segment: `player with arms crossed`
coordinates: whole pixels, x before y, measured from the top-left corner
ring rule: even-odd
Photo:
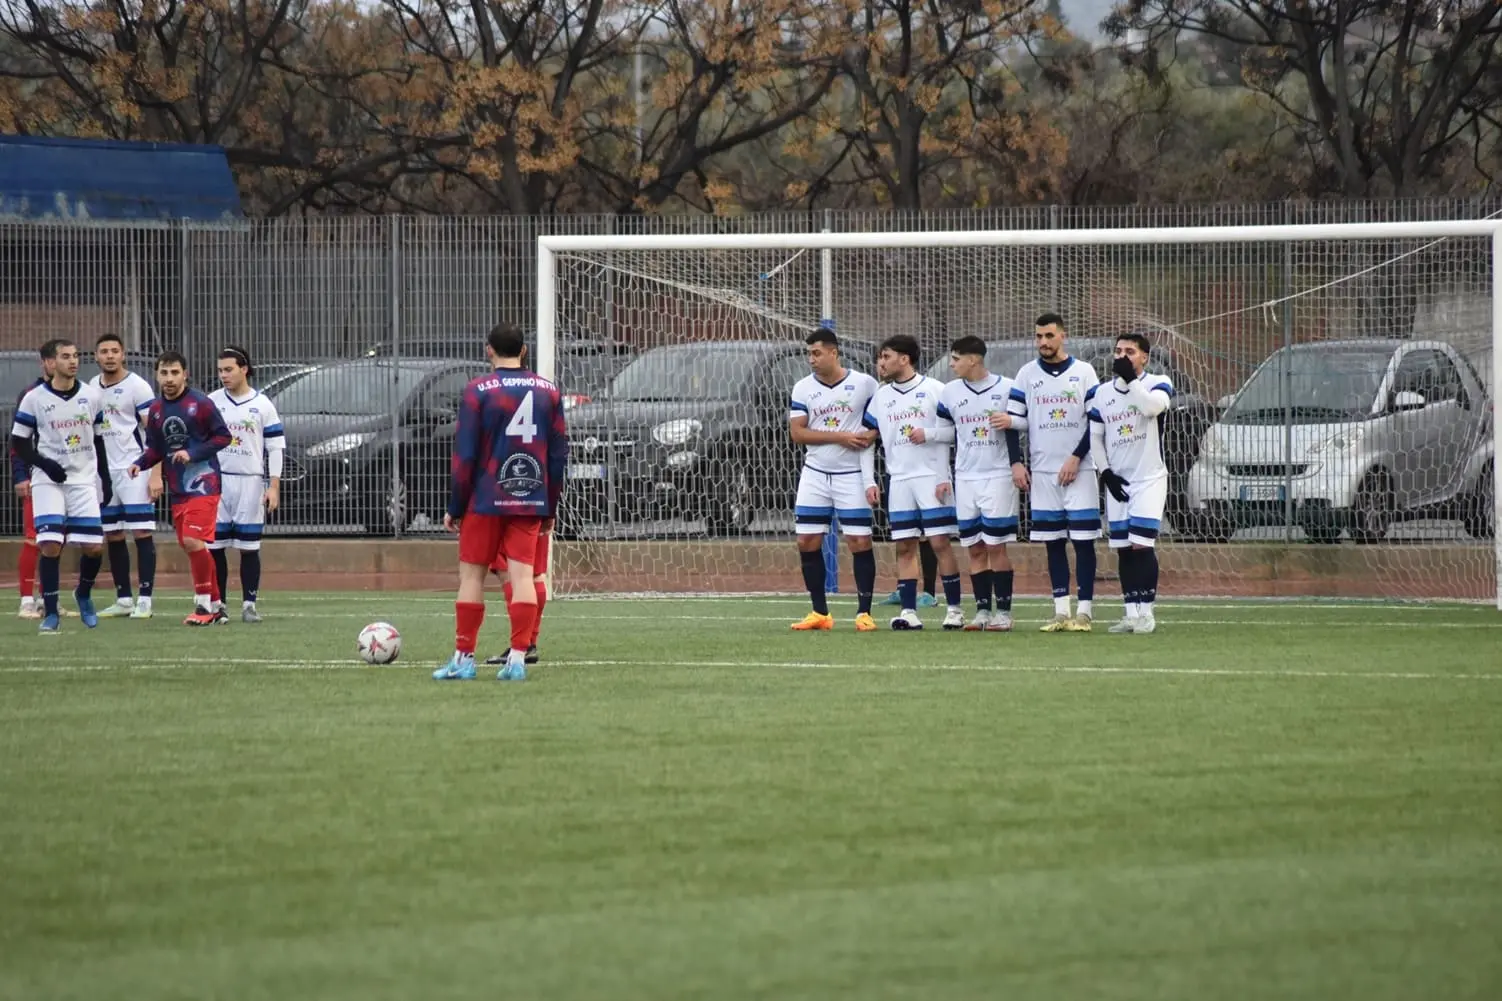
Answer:
[[[30,389],[20,401],[11,431],[13,450],[31,469],[30,492],[39,551],[38,576],[44,606],[40,633],[57,634],[59,626],[60,553],[65,542],[82,547],[78,585],[74,592],[81,621],[91,629],[99,624],[90,593],[102,563],[101,504],[111,500],[104,442],[100,436],[101,403],[90,386],[78,384],[79,353],[77,346],[66,340],[57,342],[53,373],[47,381]]]
[[[275,404],[248,383],[253,370],[247,351],[231,344],[219,353],[216,368],[222,387],[209,395],[231,433],[231,442],[219,455],[223,481],[214,538],[208,545],[214,565],[222,610],[228,582],[228,548],[239,550],[243,623],[261,623],[257,607],[261,573],[260,549],[266,511],[276,511],[286,438]]]
[[[812,612],[790,628],[801,631],[833,629],[834,620],[828,609],[822,541],[835,516],[851,554],[858,601],[856,631],[875,631],[877,626],[870,613],[877,569],[872,544],[872,505],[880,498],[874,474],[874,420],[866,410],[878,387],[874,377],[845,368],[840,359],[838,339],[832,330],[820,329],[805,339],[811,372],[792,387],[788,429],[793,442],[807,447],[795,502],[795,529],[804,581],[812,602]]]
[[[1036,320],[1035,340],[1039,357],[1022,365],[1010,394],[1009,415],[1026,420],[1032,474],[1019,460],[1012,465],[1013,480],[1019,489],[1029,491],[1031,517],[1030,540],[1045,542],[1054,606],[1054,618],[1041,629],[1046,632],[1091,631],[1096,560],[1095,541],[1100,533],[1099,486],[1089,455],[1089,435],[1084,396],[1099,380],[1092,366],[1068,355],[1062,318],[1057,313],[1045,313]],[[1070,615],[1067,539],[1074,542],[1079,603],[1076,616]]]
[[[938,563],[947,609],[942,628],[952,630],[964,628],[959,573],[949,538],[958,533],[950,461],[950,445],[955,441],[955,426],[942,401],[944,385],[917,372],[921,352],[915,339],[904,334],[887,338],[879,348],[877,367],[883,381],[867,407],[880,432],[890,479],[887,505],[898,565],[898,587],[902,610],[889,624],[893,630],[918,630],[924,627],[916,612],[919,535],[930,538]]]
[[[476,676],[474,650],[485,613],[484,586],[487,569],[504,553],[511,592],[508,608],[511,628],[511,649],[497,680],[525,680],[525,653],[533,638],[538,612],[534,571],[539,560],[561,496],[568,446],[560,393],[553,383],[521,367],[526,346],[520,329],[506,324],[490,331],[485,352],[495,371],[468,383],[460,405],[445,528],[459,533],[459,585],[456,603],[456,642],[453,657],[433,674],[434,680],[470,680]]]
[[[1089,403],[1092,457],[1109,494],[1106,500],[1110,547],[1118,553],[1119,573],[1126,609],[1124,619],[1109,628],[1110,633],[1151,633],[1155,631],[1154,607],[1160,570],[1155,549],[1168,492],[1168,475],[1162,452],[1161,416],[1171,408],[1174,389],[1168,377],[1145,372],[1151,345],[1145,336],[1133,333],[1117,338],[1112,379],[1092,390]]]
[[[31,494],[32,469],[12,443],[9,449],[13,489],[21,501],[23,541],[18,560],[18,586],[20,594],[18,617],[25,619],[42,619],[42,604],[34,595],[39,554],[33,517]],[[16,400],[16,410],[30,390],[47,382],[53,375],[59,339],[46,341],[39,349],[41,374],[34,382],[22,389]]]
[[[973,585],[977,611],[965,630],[1010,631],[1014,573],[1006,545],[1017,540],[1019,495],[1010,473],[1011,457],[1021,449],[1007,413],[1013,381],[988,371],[985,364],[986,345],[979,337],[969,336],[957,339],[951,346],[950,367],[957,378],[945,385],[940,399],[955,423],[955,498],[959,535]]]
[[[155,542],[155,503],[164,489],[160,469],[154,469],[148,479],[132,479],[126,472],[142,453],[140,432],[145,413],[155,396],[150,383],[126,368],[123,342],[117,334],[107,333],[96,339],[95,359],[101,371],[89,384],[102,401],[104,437],[113,496],[111,503],[101,510],[109,562],[116,593],[115,603],[99,611],[100,617],[151,618],[156,559]],[[137,604],[132,595],[128,532],[134,536],[138,560],[140,600]]]
[[[213,559],[206,548],[214,539],[221,489],[221,474],[217,454],[231,443],[231,434],[210,397],[189,385],[186,358],[176,351],[166,351],[157,358],[156,376],[161,395],[147,410],[145,452],[126,472],[132,478],[163,463],[173,520],[180,546],[188,556],[194,591],[195,611],[184,620],[184,625],[211,626],[229,621],[220,603]]]

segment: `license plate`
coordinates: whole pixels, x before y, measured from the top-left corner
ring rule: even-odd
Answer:
[[[1285,499],[1285,485],[1245,485],[1240,487],[1239,497],[1243,501],[1281,501]]]
[[[602,480],[606,478],[606,467],[602,464],[569,464],[566,468],[566,475],[568,479],[591,479]]]

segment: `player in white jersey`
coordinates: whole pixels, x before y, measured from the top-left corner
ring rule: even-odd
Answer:
[[[116,591],[115,603],[99,611],[100,617],[151,618],[156,559],[154,534],[156,502],[163,491],[161,468],[156,466],[147,477],[130,478],[126,471],[143,453],[141,427],[145,412],[156,396],[149,382],[126,368],[123,340],[117,335],[109,332],[96,339],[95,358],[101,372],[88,383],[100,397],[103,410],[102,428],[113,497],[101,511],[110,568]],[[134,537],[137,554],[140,600],[135,602],[131,585],[131,561],[127,533]]]
[[[1019,489],[1028,489],[1031,515],[1030,540],[1045,542],[1055,615],[1042,631],[1091,631],[1096,558],[1094,542],[1100,533],[1099,486],[1089,455],[1089,437],[1084,395],[1099,381],[1092,366],[1068,354],[1062,317],[1055,313],[1045,313],[1036,320],[1035,339],[1039,357],[1021,366],[1010,395],[1009,414],[1026,420],[1031,471],[1019,461],[1013,464],[1013,478]],[[1068,539],[1074,542],[1079,603],[1076,615],[1070,616]]]
[[[1168,377],[1145,372],[1151,345],[1145,336],[1135,333],[1121,336],[1116,343],[1112,379],[1092,390],[1088,412],[1091,425],[1091,452],[1109,495],[1106,500],[1110,547],[1117,551],[1126,614],[1122,621],[1109,629],[1113,633],[1152,633],[1156,627],[1154,612],[1159,570],[1155,546],[1168,493],[1168,474],[1162,451],[1161,418],[1171,408],[1174,389]]]
[[[1006,412],[1012,385],[1010,378],[988,372],[985,363],[986,344],[979,337],[965,336],[952,343],[949,365],[957,378],[946,384],[940,398],[955,424],[956,439],[954,463],[956,511],[959,535],[975,594],[977,612],[965,630],[1009,631],[1012,627],[1011,610],[1014,574],[1006,546],[1018,538],[1018,491],[1010,472],[1012,454],[1020,454],[1020,444]]]
[[[247,352],[239,346],[229,346],[220,352],[216,366],[222,387],[210,394],[232,436],[231,444],[218,453],[223,482],[214,540],[208,544],[215,563],[222,608],[228,580],[228,547],[239,550],[242,593],[242,621],[250,624],[262,621],[257,608],[261,572],[260,549],[266,511],[277,510],[285,440],[280,417],[272,401],[257,391],[248,381],[254,370]]]
[[[792,628],[799,631],[832,629],[834,620],[828,609],[822,543],[832,521],[836,519],[851,554],[858,598],[857,631],[875,631],[876,625],[870,614],[876,571],[872,542],[872,506],[879,497],[874,472],[874,420],[866,411],[878,385],[871,376],[845,368],[840,358],[838,341],[832,329],[820,329],[806,338],[810,374],[797,382],[791,392],[789,427],[793,442],[807,447],[795,502],[795,527],[804,581],[812,602],[812,611]]]
[[[902,611],[889,622],[894,630],[916,630],[924,627],[916,612],[919,536],[927,536],[935,553],[948,608],[942,625],[946,629],[964,628],[957,561],[949,540],[958,533],[950,458],[956,428],[942,401],[943,384],[916,371],[921,355],[915,338],[900,334],[882,342],[876,364],[882,381],[868,408],[881,436],[889,479],[887,506],[898,565],[898,587]]]
[[[59,623],[60,556],[64,541],[82,548],[78,585],[74,592],[80,618],[91,629],[99,623],[92,599],[92,588],[102,562],[102,525],[99,506],[111,499],[104,444],[97,439],[102,418],[101,403],[91,387],[78,383],[79,352],[75,343],[59,341],[52,377],[28,391],[19,403],[11,432],[13,449],[31,468],[31,494],[39,556],[38,575],[44,605],[40,633],[57,634]]]

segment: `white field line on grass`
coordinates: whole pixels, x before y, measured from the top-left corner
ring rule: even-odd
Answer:
[[[1017,674],[1074,674],[1092,676],[1180,676],[1194,678],[1259,678],[1380,680],[1391,681],[1502,681],[1502,673],[1371,672],[1274,669],[1131,667],[964,664],[870,664],[790,661],[768,662],[722,660],[589,660],[560,661],[542,665],[544,671],[550,668],[605,667],[682,668],[692,669],[817,670],[892,672],[900,671]],[[59,674],[118,671],[190,671],[204,667],[246,668],[276,671],[352,670],[390,672],[393,668],[378,668],[352,661],[233,658],[196,658],[182,661],[71,665],[39,660],[0,666],[0,674]],[[430,666],[394,668],[424,675]]]

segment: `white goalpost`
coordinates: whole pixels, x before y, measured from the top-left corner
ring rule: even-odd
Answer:
[[[1103,370],[1117,335],[1141,331],[1154,343],[1153,367],[1170,375],[1180,390],[1164,436],[1171,494],[1160,549],[1166,593],[1184,595],[1489,601],[1502,610],[1502,475],[1495,398],[1502,379],[1502,219],[1384,223],[1133,229],[542,236],[537,245],[537,370],[570,394],[593,378],[584,346],[605,338],[631,346],[632,361],[569,412],[571,455],[551,573],[555,593],[762,593],[800,590],[791,514],[799,457],[786,432],[788,390],[805,373],[803,338],[822,326],[835,326],[847,365],[870,371],[875,344],[896,333],[917,336],[925,352],[920,367],[947,381],[948,344],[968,334],[987,341],[991,369],[1010,378],[1031,354],[1033,320],[1046,311],[1063,315],[1073,355]],[[1015,545],[1019,593],[1046,593],[1040,546]],[[892,577],[890,557],[879,551],[880,587]]]

